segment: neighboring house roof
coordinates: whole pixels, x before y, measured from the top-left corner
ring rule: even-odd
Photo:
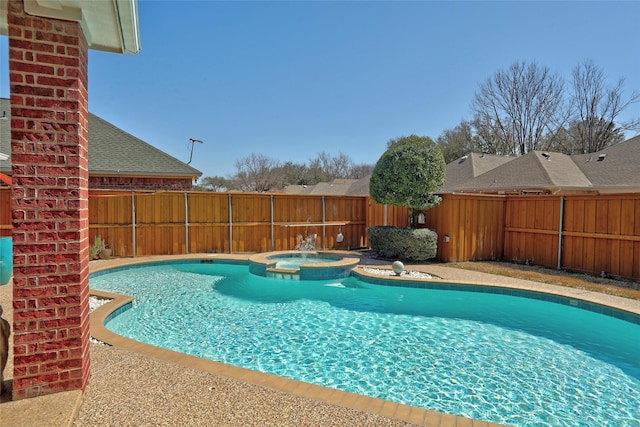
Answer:
[[[350,186],[347,195],[356,196],[369,196],[369,184],[371,175],[369,175],[360,179],[359,179]]]
[[[370,176],[360,179],[335,179],[330,182],[323,182],[313,185],[289,185],[282,191],[287,194],[302,194],[325,195],[358,195],[360,196],[369,194],[369,180]]]
[[[89,135],[88,139],[89,161],[89,174],[96,176],[160,177],[183,178],[196,178],[202,175],[200,171],[175,158],[93,114],[89,113]],[[10,154],[10,120],[0,120],[0,153]],[[5,111],[9,116],[10,104],[8,99],[0,98],[0,114]],[[11,173],[10,158],[4,161],[0,160],[0,172]]]
[[[638,136],[608,147],[596,153],[590,154],[574,155],[572,158],[578,167],[592,183],[594,187],[640,187],[640,134]]]
[[[445,184],[442,191],[447,192],[455,191],[464,186],[464,184],[476,177],[507,163],[515,159],[517,157],[474,153],[473,152],[447,164],[445,172],[446,176]]]
[[[308,186],[304,185],[287,185],[282,191],[283,193],[290,194],[305,194],[304,192]]]
[[[555,152],[533,151],[518,157],[471,153],[447,164],[445,185],[441,193],[462,192],[505,193],[592,192],[596,191],[601,193],[640,192],[640,134],[638,136],[591,154],[569,155]],[[359,180],[335,180],[330,183],[321,183],[314,186],[290,186],[283,191],[290,194],[369,195],[369,176]]]
[[[464,173],[470,174],[469,170],[464,172],[457,171],[459,160],[447,165],[445,192],[521,192],[544,191],[548,192],[573,191],[624,192],[640,191],[640,135],[606,148],[596,153],[575,155],[568,155],[552,152],[533,151],[507,162],[469,180],[463,181]],[[474,158],[478,155],[470,154],[467,158]]]
[[[570,156],[558,153],[552,153],[537,151],[532,151],[511,161],[493,169],[459,186],[458,190],[471,191],[513,191],[536,190],[563,187],[590,187],[591,183],[586,178],[571,159]]]

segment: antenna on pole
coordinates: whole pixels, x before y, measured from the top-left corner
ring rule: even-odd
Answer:
[[[191,144],[190,157],[188,162],[187,163],[188,166],[191,162],[192,161],[193,149],[196,142],[199,143],[203,143],[203,141],[198,139],[190,138],[189,139],[189,140]]]

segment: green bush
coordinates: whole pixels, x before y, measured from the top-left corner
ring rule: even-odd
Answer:
[[[414,134],[389,141],[388,148],[375,165],[369,183],[369,191],[372,198],[376,203],[405,207],[409,209],[410,227],[417,228],[417,220],[419,213],[438,205],[441,201],[441,197],[435,193],[440,191],[444,185],[446,165],[440,147],[428,137],[421,137]]]
[[[388,226],[374,226],[367,229],[369,241],[369,245],[372,251],[383,257],[415,262],[424,261],[435,257],[437,253],[437,232],[426,228],[418,229],[405,228]]]

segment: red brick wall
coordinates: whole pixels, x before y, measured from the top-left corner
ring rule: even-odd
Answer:
[[[13,398],[18,399],[74,389],[85,389],[89,376],[88,253],[88,171],[87,141],[88,131],[87,92],[87,44],[78,23],[30,16],[24,13],[22,0],[10,0],[8,4],[9,60],[11,102],[12,210],[14,266],[13,293],[14,319],[13,330],[14,364]]]
[[[100,177],[93,176],[89,178],[89,189],[96,189],[132,190],[165,190],[188,191],[193,190],[192,179],[166,178],[148,178],[126,177]]]

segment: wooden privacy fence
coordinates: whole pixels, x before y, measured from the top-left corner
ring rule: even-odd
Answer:
[[[515,197],[508,198],[506,214],[505,243],[504,260],[528,261],[534,264],[596,274],[603,274],[633,279],[640,279],[640,194],[636,193],[622,194]]]
[[[89,202],[90,242],[99,234],[110,244],[115,256],[138,256],[162,254],[259,252],[294,249],[301,237],[316,235],[318,249],[351,249],[369,246],[365,228],[375,225],[408,226],[408,209],[375,204],[369,197],[195,192],[114,192],[91,190]],[[621,194],[505,196],[470,194],[444,194],[441,205],[426,212],[424,225],[438,232],[438,260],[446,262],[474,260],[506,260],[596,274],[604,274],[640,280],[640,193]],[[0,236],[11,236],[11,196],[9,188],[0,188]],[[344,237],[343,243],[336,240],[339,231]]]
[[[115,256],[139,256],[165,254],[262,252],[294,249],[301,239],[314,235],[318,249],[349,249],[363,247],[367,244],[366,231],[367,198],[361,197],[199,192],[144,192],[118,193],[103,191],[91,191],[89,202],[90,242],[99,234],[112,248]],[[339,232],[343,235],[343,242],[336,241]]]
[[[380,226],[387,225],[401,227],[407,227],[409,223],[409,212],[407,208],[387,205],[381,205],[374,202],[371,198],[367,197],[367,204],[368,208],[367,213],[367,227],[374,226]]]
[[[391,225],[406,226],[408,222],[407,208],[378,205],[366,196],[331,196],[196,192],[125,192],[90,190],[89,202],[90,242],[99,234],[111,246],[115,256],[139,256],[157,254],[176,254],[210,252],[252,252],[293,249],[301,236],[317,235],[318,246],[324,248],[343,249],[367,247],[366,227],[373,225]],[[7,187],[0,187],[0,236],[12,236],[11,203],[11,190]],[[345,237],[342,242],[335,241],[339,232]]]
[[[424,226],[436,231],[438,235],[438,247],[437,260],[448,262],[475,260],[494,260],[502,258],[504,237],[504,217],[505,197],[473,194],[442,194],[442,203],[426,212]]]
[[[447,262],[474,260],[506,260],[594,274],[603,274],[632,279],[640,279],[640,193],[622,194],[505,196],[499,195],[445,194],[440,205],[426,213],[426,226],[438,232],[438,260]]]

